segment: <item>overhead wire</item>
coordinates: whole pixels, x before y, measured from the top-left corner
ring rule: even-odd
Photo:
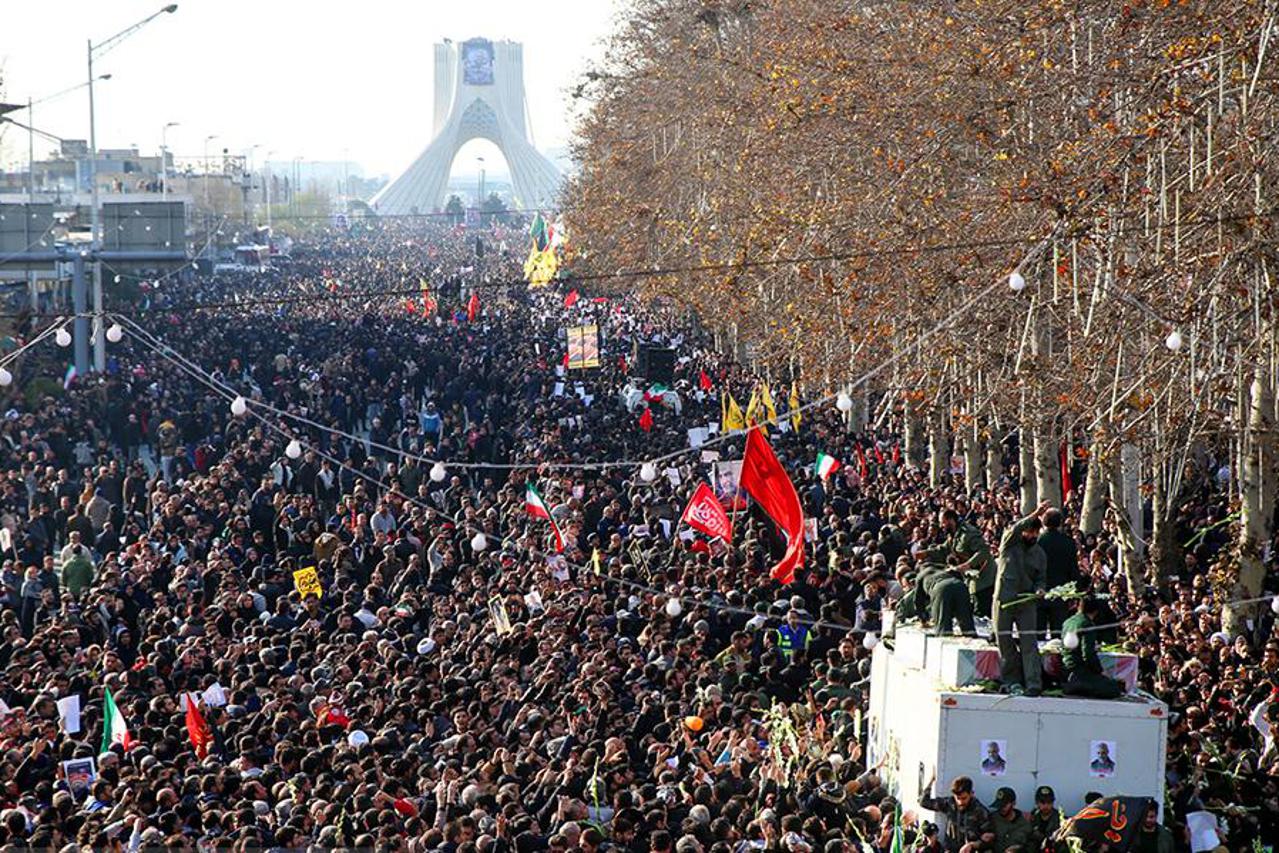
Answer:
[[[566,280],[575,284],[719,272],[802,264],[940,253],[985,248],[1002,248],[1039,243],[1046,238],[1020,237],[957,242],[928,245],[867,249],[847,252],[739,260],[646,269],[620,270],[608,273],[573,273]],[[421,295],[421,286],[417,285],[390,289],[341,291],[284,296],[221,300],[130,309],[114,308],[115,313],[139,316],[208,310],[231,309],[318,303],[330,301],[367,300]],[[529,286],[525,278],[465,282],[462,286],[470,290],[484,290]],[[1213,219],[1211,224],[1272,218],[1279,214],[1278,206],[1269,210]],[[1183,223],[1165,223],[1148,229],[1140,225],[1118,230],[1118,234],[1191,227]],[[20,313],[0,314],[0,318],[32,317],[76,317],[70,312],[26,312]],[[168,277],[194,265],[192,261],[169,273]],[[108,266],[115,274],[121,271]]]
[[[564,564],[576,569],[581,573],[634,590],[721,612],[754,617],[759,615],[756,611],[649,585],[603,572],[595,572],[590,565],[570,562],[564,558]],[[135,336],[143,344],[226,399],[234,399],[239,394],[235,389],[219,381],[167,345],[148,335],[145,330],[125,318]],[[305,443],[290,431],[272,422],[262,414],[248,410],[256,419],[288,440],[296,440],[303,446],[341,468],[384,489],[391,490],[384,479],[375,478],[336,459],[313,445]],[[396,492],[408,502],[423,509],[432,515],[449,520],[459,528],[473,529],[487,536],[482,526],[467,524],[439,509],[402,493]],[[801,616],[799,622],[812,628],[861,634],[870,633],[845,624]],[[1236,607],[1273,601],[1279,595],[1269,594],[1262,596],[1229,600],[1219,605]],[[1126,623],[1116,622],[1093,625],[1079,630],[1075,634],[1109,630],[1126,627]],[[995,630],[982,634],[990,637],[1015,635],[1014,630],[1002,631]],[[499,539],[499,548],[519,537],[513,532]],[[536,469],[537,463],[527,463],[516,467]]]

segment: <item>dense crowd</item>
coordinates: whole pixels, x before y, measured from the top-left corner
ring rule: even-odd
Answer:
[[[701,452],[687,452],[643,479],[638,461],[689,448],[688,429],[719,422],[721,389],[744,395],[755,377],[712,347],[710,337],[680,313],[602,296],[565,308],[562,290],[515,287],[525,240],[518,233],[399,223],[322,233],[300,243],[287,271],[159,283],[111,353],[108,374],[79,379],[65,393],[31,394],[36,376],[62,374],[51,342],[23,356],[0,423],[0,522],[7,531],[0,624],[0,849],[372,849],[474,853],[704,853],[889,851],[897,805],[862,752],[871,642],[960,520],[993,548],[1021,515],[1013,437],[1007,474],[985,488],[948,473],[938,487],[899,453],[894,420],[880,430],[851,432],[834,406],[805,411],[800,427],[769,434],[818,529],[799,577],[783,588],[768,573],[784,545],[771,522],[747,509],[729,545],[675,532],[692,487],[709,475]],[[1140,685],[1170,705],[1167,809],[1142,835],[1143,850],[1186,849],[1183,816],[1205,808],[1219,814],[1229,851],[1279,838],[1279,763],[1270,726],[1279,719],[1279,654],[1266,609],[1245,636],[1226,636],[1206,569],[1228,543],[1226,496],[1210,465],[1185,492],[1178,541],[1192,543],[1178,575],[1131,598],[1118,571],[1114,527],[1083,537],[1073,503],[1055,518],[1049,570],[1106,595],[1119,640],[1141,655]],[[975,805],[959,784],[936,805],[953,816],[945,832],[904,814],[905,845],[923,850],[1037,850],[1059,804],[1044,789]],[[654,404],[651,430],[617,402],[638,341],[674,345],[681,411]],[[600,368],[564,375],[564,326],[590,319],[605,341]],[[548,523],[525,510],[525,483],[535,482],[567,542],[559,554]],[[777,742],[782,725],[803,729],[804,753],[784,755]],[[300,596],[293,573],[313,565],[322,594]],[[845,461],[825,482],[811,471],[818,450]],[[109,735],[107,692],[128,732],[128,749]],[[188,727],[193,703],[204,728],[199,752]],[[738,439],[712,446],[725,459],[741,455]],[[78,731],[65,718],[67,697],[78,697]],[[970,822],[983,829],[968,840],[953,828]],[[246,414],[232,414],[233,396],[247,398]],[[186,359],[159,352],[150,334]]]

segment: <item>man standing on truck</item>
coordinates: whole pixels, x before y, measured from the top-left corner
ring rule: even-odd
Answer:
[[[1042,518],[1051,505],[1045,501],[1039,504],[1034,513],[1020,520],[1005,532],[1000,545],[999,564],[995,582],[995,628],[1001,663],[1001,678],[1005,692],[1014,695],[1038,696],[1041,692],[1042,668],[1037,642],[1037,601],[1014,603],[1031,593],[1044,597],[1046,581],[1046,555],[1037,540],[1042,526]],[[1018,634],[1016,640],[1012,635],[1015,626]]]
[[[972,779],[966,776],[959,776],[952,781],[950,797],[938,798],[931,795],[937,777],[934,772],[920,799],[921,808],[944,814],[947,820],[943,845],[947,853],[975,853],[994,850],[995,832],[990,813],[974,796]]]
[[[944,547],[931,550],[927,557],[940,562],[948,562],[950,557],[958,558],[955,569],[968,579],[968,586],[974,606],[973,610],[977,616],[989,617],[992,612],[992,600],[995,583],[995,562],[980,530],[972,524],[961,521],[957,512],[949,508],[941,513],[941,525],[947,536]]]

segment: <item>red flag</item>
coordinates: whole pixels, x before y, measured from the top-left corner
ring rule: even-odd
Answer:
[[[900,443],[895,443],[892,452],[892,460],[894,465],[899,465],[901,460],[901,456]]]
[[[726,542],[730,542],[732,535],[731,523],[724,509],[712,490],[706,483],[702,482],[694,492],[682,516],[683,523],[709,536],[717,537]]]
[[[568,368],[570,360],[569,352],[566,352],[563,357],[562,364],[563,368]]]
[[[650,432],[653,425],[653,417],[650,409],[646,407],[641,415],[639,419],[639,427],[645,432]]]
[[[700,371],[699,380],[700,388],[704,391],[710,392],[713,387],[712,381],[707,373],[704,370]]]
[[[605,304],[609,301],[607,297],[597,297],[590,300],[594,303],[599,304]]]
[[[477,292],[473,292],[467,304],[467,316],[468,322],[474,322],[480,308],[480,304]]]
[[[405,299],[405,308],[407,313],[411,314],[415,314],[417,309],[416,303],[411,299]]]
[[[876,459],[876,463],[882,465],[886,461],[878,445],[873,445],[872,448]]]
[[[579,300],[579,295],[577,290],[573,289],[564,297],[564,308],[572,308]]]
[[[186,727],[193,747],[198,759],[203,759],[207,756],[209,747],[213,740],[211,732],[207,723],[198,709],[198,696],[192,692],[188,697],[187,708],[185,718]]]
[[[619,370],[624,374],[628,374],[628,365],[625,356],[619,356]]]
[[[868,478],[869,470],[867,460],[864,451],[860,445],[855,445],[854,449],[858,461],[860,478],[864,481]]]
[[[787,549],[781,560],[771,569],[771,576],[783,584],[793,582],[795,571],[803,565],[804,551],[804,521],[800,500],[793,484],[770,447],[761,430],[756,428],[748,431],[740,481],[740,487],[754,498],[770,518],[780,527],[787,537]]]
[[[1068,499],[1073,487],[1071,474],[1072,462],[1068,443],[1063,442],[1060,449],[1059,454],[1063,503]]]

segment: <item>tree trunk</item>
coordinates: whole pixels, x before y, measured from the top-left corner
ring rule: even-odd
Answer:
[[[1238,550],[1238,573],[1229,596],[1230,602],[1254,598],[1260,595],[1265,574],[1262,552],[1270,537],[1270,518],[1265,509],[1272,504],[1276,476],[1274,446],[1273,393],[1268,366],[1263,358],[1255,366],[1250,391],[1243,396],[1247,417],[1247,429],[1238,474],[1242,496]],[[1223,608],[1223,629],[1233,637],[1246,631],[1257,610],[1257,604],[1228,604]]]
[[[1108,486],[1106,474],[1106,463],[1101,457],[1103,445],[1101,438],[1094,438],[1090,448],[1080,519],[1080,530],[1085,536],[1101,532],[1105,508],[1105,502]]]
[[[987,439],[986,454],[986,482],[987,488],[993,491],[1003,473],[1003,460],[1004,444],[999,440],[997,427],[992,424],[992,430]]]
[[[1062,504],[1062,487],[1058,441],[1050,424],[1044,424],[1035,430],[1033,441],[1036,487],[1039,501],[1048,501],[1054,506],[1060,508]]]
[[[1021,513],[1024,517],[1034,510],[1038,502],[1037,491],[1037,485],[1034,473],[1035,468],[1032,441],[1029,431],[1023,428],[1019,432],[1019,469],[1021,508]]]
[[[1145,591],[1145,583],[1137,540],[1132,529],[1131,519],[1125,499],[1125,486],[1120,454],[1111,454],[1105,463],[1112,501],[1112,516],[1115,522],[1119,552],[1119,569],[1126,581],[1129,598],[1136,598]]]
[[[905,433],[905,444],[904,448],[907,464],[917,467],[922,467],[925,461],[927,450],[925,445],[924,424],[918,413],[918,404],[914,402],[907,395],[904,405]]]
[[[964,472],[966,489],[970,493],[984,482],[984,471],[982,470],[983,454],[978,420],[974,417],[969,425],[964,429],[963,438]]]
[[[870,404],[869,390],[864,388],[860,390],[848,386],[845,391],[851,396],[853,404],[846,416],[846,426],[850,432],[860,432],[864,430],[869,420]]]
[[[1176,571],[1182,557],[1181,548],[1175,536],[1176,526],[1174,517],[1178,495],[1166,495],[1165,480],[1164,476],[1155,476],[1154,481],[1153,506],[1153,528],[1150,540],[1150,556],[1154,570],[1154,581],[1162,590]]]
[[[929,485],[935,488],[939,486],[943,477],[949,468],[949,436],[946,428],[944,411],[937,405],[930,413],[928,420],[929,466]]]

